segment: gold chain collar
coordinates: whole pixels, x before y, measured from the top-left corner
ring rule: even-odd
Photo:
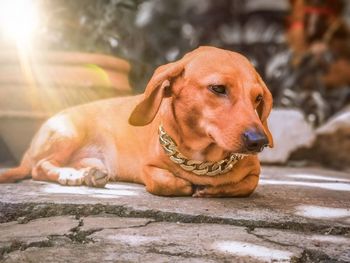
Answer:
[[[185,156],[178,151],[177,146],[173,139],[166,133],[162,125],[159,125],[159,140],[165,152],[169,157],[171,161],[179,165],[183,170],[187,171],[192,172],[197,175],[215,176],[223,174],[229,172],[237,162],[246,156],[243,154],[231,153],[228,157],[222,160],[215,162],[205,162],[187,159]]]

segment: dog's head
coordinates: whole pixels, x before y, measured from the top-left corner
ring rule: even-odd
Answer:
[[[159,109],[162,101],[167,100],[172,104],[168,114],[172,114],[177,126],[183,133],[200,135],[199,137],[211,141],[226,151],[240,153],[251,153],[261,151],[265,145],[273,146],[273,140],[267,124],[267,119],[272,107],[272,96],[264,83],[249,61],[244,57],[237,53],[212,47],[201,47],[184,56],[181,60],[161,66],[155,72],[146,88],[143,100],[136,106],[129,119],[129,123],[136,126],[148,125],[153,120]]]

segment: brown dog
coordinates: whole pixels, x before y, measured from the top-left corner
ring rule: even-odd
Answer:
[[[161,66],[155,72],[147,86],[144,94],[132,97],[104,100],[68,109],[49,119],[41,128],[34,138],[19,167],[11,169],[0,175],[0,182],[12,182],[31,175],[34,180],[52,181],[70,185],[85,185],[102,187],[110,180],[132,182],[144,184],[150,193],[167,196],[187,196],[192,195],[198,197],[247,196],[253,192],[259,182],[260,166],[256,153],[261,151],[265,145],[273,146],[272,138],[267,126],[267,119],[272,106],[272,97],[261,78],[247,59],[236,53],[212,47],[201,47],[184,56],[181,60]]]

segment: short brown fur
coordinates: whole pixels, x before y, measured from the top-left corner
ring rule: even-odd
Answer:
[[[161,66],[155,72],[147,86],[144,94],[132,97],[104,100],[68,109],[49,119],[41,128],[34,138],[19,167],[11,169],[0,175],[0,182],[4,183],[16,181],[30,176],[35,180],[53,181],[71,185],[83,184],[102,187],[110,180],[133,182],[144,184],[149,192],[157,195],[172,196],[218,197],[249,196],[259,183],[260,165],[256,154],[251,154],[238,162],[230,172],[213,177],[201,176],[185,171],[171,161],[158,142],[158,128],[161,123],[178,145],[179,150],[190,159],[205,161],[219,161],[232,152],[247,153],[242,140],[242,133],[250,127],[263,131],[269,139],[269,146],[273,146],[272,138],[267,125],[267,118],[272,108],[272,97],[261,78],[247,59],[237,53],[212,47],[200,47],[186,55],[178,61]],[[219,96],[210,91],[209,85],[225,85],[228,90],[227,96]],[[261,94],[264,100],[258,104],[254,101],[257,94]]]

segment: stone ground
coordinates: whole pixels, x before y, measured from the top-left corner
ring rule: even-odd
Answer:
[[[55,184],[29,180],[14,184],[0,185],[0,262],[177,262],[350,262],[350,174],[315,168],[298,168],[264,167],[260,183],[255,193],[249,198],[204,199],[190,198],[168,198],[149,195],[141,185],[121,183],[109,183],[104,190],[84,187],[65,187]]]

